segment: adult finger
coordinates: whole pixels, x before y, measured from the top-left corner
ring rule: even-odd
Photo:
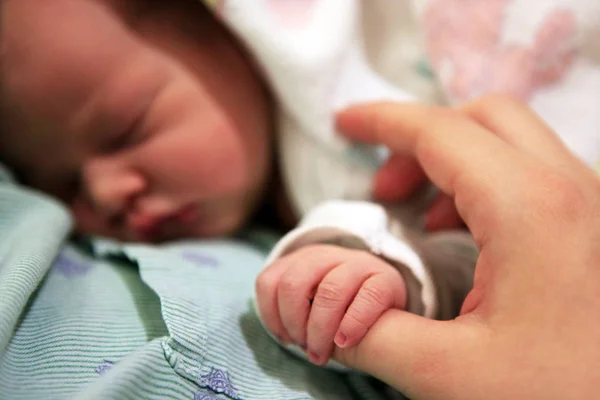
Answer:
[[[339,128],[351,138],[374,143],[384,143],[394,152],[415,157],[431,181],[447,194],[454,197],[458,211],[476,238],[487,237],[486,231],[492,225],[489,220],[491,210],[495,213],[503,214],[503,219],[511,214],[502,213],[519,202],[522,193],[515,188],[524,186],[531,177],[526,175],[532,165],[527,156],[457,111],[417,104],[384,103],[353,107],[339,114],[337,121]]]
[[[552,165],[560,164],[565,165],[574,165],[575,157],[567,148],[557,135],[551,134],[548,125],[529,108],[521,102],[507,95],[494,94],[486,96],[474,101],[461,105],[458,109],[463,113],[513,146],[528,153],[537,158]]]
[[[425,398],[429,400],[464,398],[463,386],[470,378],[463,371],[476,371],[480,361],[477,357],[481,355],[480,349],[484,347],[487,331],[472,318],[465,323],[466,319],[451,321],[435,321],[399,310],[387,310],[373,325],[360,343],[353,347],[343,348],[335,347],[334,358],[347,366],[361,370],[399,389],[410,398]]]

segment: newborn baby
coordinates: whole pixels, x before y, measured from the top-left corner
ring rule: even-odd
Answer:
[[[23,184],[53,195],[69,205],[80,233],[106,236],[128,241],[158,242],[180,238],[225,236],[235,233],[262,209],[287,226],[303,221],[275,247],[257,284],[257,307],[265,325],[280,341],[300,346],[317,365],[327,362],[334,345],[355,345],[382,312],[392,307],[436,318],[455,318],[471,284],[477,251],[469,236],[462,233],[428,234],[399,216],[396,209],[371,203],[370,184],[384,158],[376,148],[356,146],[340,138],[334,127],[334,112],[355,103],[386,100],[407,101],[413,98],[378,75],[367,60],[359,1],[342,0],[293,2],[208,2],[213,8],[194,1],[107,0],[23,0],[2,3],[3,23],[0,158]],[[483,47],[472,36],[440,41],[441,28],[456,25],[456,15],[449,12],[442,0],[419,5],[427,10],[423,26],[436,70],[449,97],[463,99],[499,85],[476,86],[484,72],[469,70],[466,77],[457,76],[468,57],[488,60],[485,53],[506,54],[496,43],[503,35],[489,34]],[[569,95],[569,69],[588,72],[569,50],[560,60],[562,75],[515,93],[537,102],[534,92],[552,83]],[[535,54],[543,54],[544,71],[551,70],[552,56],[538,50],[527,53],[527,74],[537,72]],[[422,187],[424,176],[415,176],[414,182],[386,182],[390,190]],[[549,40],[545,23],[541,33],[531,29],[539,48]],[[407,168],[407,164],[391,158],[382,171]],[[495,18],[507,1],[480,12]],[[541,115],[557,121],[556,107],[549,106]],[[598,146],[585,146],[572,135],[566,139],[588,152]],[[581,111],[577,120],[581,126],[596,114]],[[431,213],[428,225],[440,227],[440,213]],[[572,31],[572,14],[561,12],[570,22],[561,39]],[[424,203],[409,218],[415,220],[428,205]],[[555,99],[552,95],[539,103],[547,106]],[[517,79],[526,70],[511,68]],[[481,62],[483,70],[498,68]],[[457,218],[448,225],[455,227],[461,222]],[[594,162],[594,153],[584,155]]]

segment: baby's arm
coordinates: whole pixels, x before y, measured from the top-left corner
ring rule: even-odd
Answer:
[[[280,241],[267,261],[268,266],[257,281],[257,304],[264,323],[272,334],[289,349],[302,356],[305,349],[316,363],[322,364],[329,358],[335,342],[343,348],[357,344],[369,328],[386,309],[403,308],[411,312],[431,317],[435,316],[436,304],[433,283],[416,252],[407,243],[392,234],[387,214],[381,206],[364,202],[332,201],[319,206],[306,217],[299,226]]]

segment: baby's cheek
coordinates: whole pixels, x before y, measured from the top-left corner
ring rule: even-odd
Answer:
[[[250,211],[242,198],[240,198],[233,202],[225,200],[224,202],[218,201],[210,203],[205,207],[201,207],[200,216],[198,223],[193,229],[192,236],[199,237],[223,237],[232,235],[240,229],[249,217]]]
[[[147,169],[154,186],[172,192],[191,191],[201,193],[203,197],[209,197],[232,191],[237,191],[248,182],[249,171],[248,160],[244,153],[243,148],[239,135],[234,134],[229,127],[215,126],[200,130],[177,132],[171,134],[165,133],[163,138],[159,138],[148,150],[146,155],[140,161]]]
[[[188,154],[190,165],[194,165],[194,171],[188,172],[190,179],[198,179],[206,184],[205,191],[225,192],[236,191],[247,184],[250,166],[249,161],[244,152],[244,147],[239,134],[229,127],[222,127],[209,132],[198,134],[206,136],[197,139],[195,150]]]

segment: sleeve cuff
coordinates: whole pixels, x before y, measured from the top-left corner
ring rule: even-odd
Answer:
[[[437,310],[437,300],[433,280],[419,256],[406,240],[401,237],[401,229],[394,227],[394,235],[390,231],[390,220],[383,207],[373,203],[348,201],[329,201],[313,209],[301,222],[298,227],[287,234],[279,241],[268,257],[266,266],[270,264],[275,260],[300,248],[308,245],[322,243],[329,243],[349,248],[363,249],[405,267],[413,276],[421,288],[420,298],[423,308],[422,314],[429,318],[434,318]]]
[[[402,229],[396,225],[392,235],[390,220],[383,207],[369,202],[329,201],[313,209],[301,222],[298,227],[287,234],[276,245],[267,259],[266,265],[270,265],[277,259],[307,245],[322,243],[328,243],[350,248],[366,250],[400,266],[407,282],[407,287],[419,288],[421,293],[407,293],[409,300],[409,311],[413,311],[410,307],[410,296],[420,296],[419,313],[432,319],[436,313],[436,297],[432,279],[419,256],[402,237]],[[301,348],[293,344],[286,344],[285,348],[300,358],[307,359]],[[331,359],[324,367],[344,372],[350,369]],[[261,320],[259,311],[255,301],[255,311]],[[409,280],[417,282],[409,286]]]

